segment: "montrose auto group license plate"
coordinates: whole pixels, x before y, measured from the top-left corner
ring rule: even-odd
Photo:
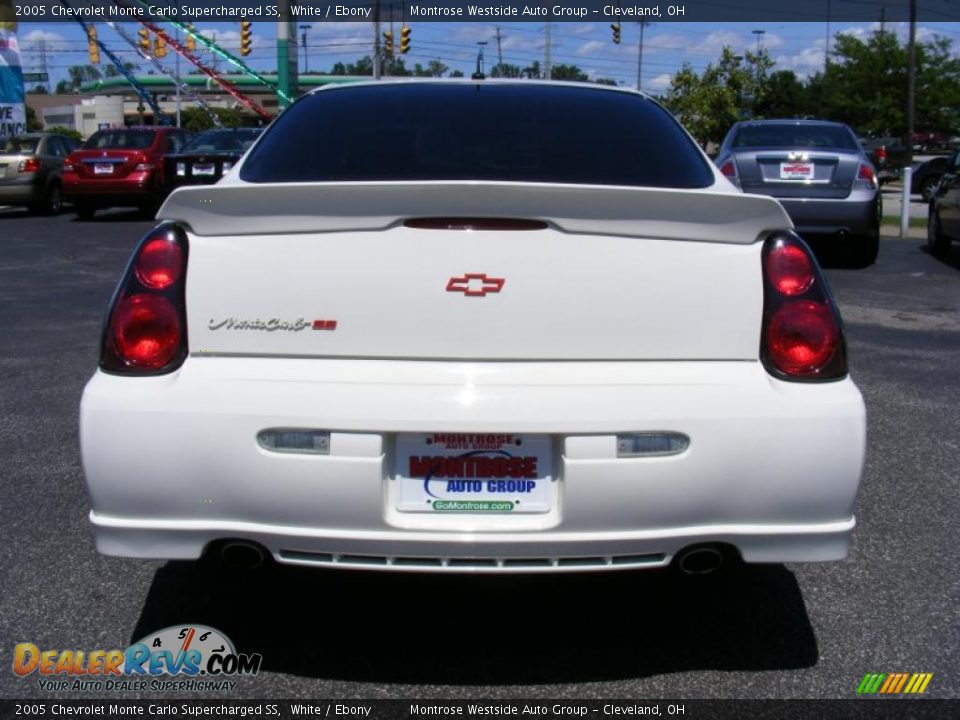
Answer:
[[[786,180],[812,180],[814,177],[814,167],[813,163],[805,162],[785,162],[780,164],[780,178]]]
[[[547,435],[476,433],[419,433],[398,435],[396,446],[395,478],[399,486],[398,509],[407,512],[446,513],[544,513],[549,511],[554,494],[553,458],[551,438]]]

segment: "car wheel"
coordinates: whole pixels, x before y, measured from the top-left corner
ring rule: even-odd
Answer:
[[[919,192],[925,202],[929,202],[933,196],[934,190],[937,186],[939,182],[939,177],[933,176],[923,180],[919,188]]]
[[[48,215],[59,215],[63,209],[63,197],[62,190],[59,184],[54,184],[48,192],[44,209],[44,213]]]
[[[78,218],[85,221],[93,218],[96,212],[96,208],[93,206],[79,201],[74,203],[74,211]]]
[[[929,211],[927,227],[927,241],[926,246],[930,253],[936,256],[941,257],[948,253],[950,245],[950,241],[942,231],[940,224],[939,216],[932,206]]]
[[[851,257],[853,266],[859,268],[865,268],[875,263],[877,259],[879,251],[879,234],[855,236],[851,239]]]

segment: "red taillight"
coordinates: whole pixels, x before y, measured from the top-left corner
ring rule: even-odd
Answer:
[[[805,381],[837,380],[847,375],[845,342],[840,320],[826,286],[809,249],[794,233],[785,232],[769,237],[763,251],[764,309],[761,345],[761,359],[770,373],[784,380]]]
[[[135,266],[135,273],[137,278],[146,288],[160,290],[167,288],[179,279],[182,266],[182,252],[179,245],[176,241],[164,237],[150,239],[142,247],[137,258]]]
[[[179,367],[187,356],[185,298],[185,276],[188,247],[185,232],[175,224],[167,223],[152,230],[140,244],[113,299],[104,334],[100,364],[101,370],[124,375],[169,373]]]
[[[798,246],[783,244],[772,249],[767,255],[765,263],[768,280],[779,293],[788,296],[800,295],[808,289],[814,281],[814,275],[812,263],[803,249]]]
[[[19,163],[18,170],[21,173],[30,173],[39,171],[40,167],[40,160],[37,158],[27,158]]]
[[[75,170],[74,163],[70,160],[66,160],[63,165],[63,172],[74,172]]]
[[[770,321],[767,332],[767,341],[771,359],[777,367],[789,375],[800,376],[816,375],[819,370],[827,364],[837,349],[839,339],[839,329],[828,306],[808,301],[785,304],[776,311]]]
[[[179,314],[170,301],[163,296],[142,293],[122,299],[114,313],[110,328],[110,338],[118,356],[128,365],[134,367],[155,370],[167,365],[175,356],[180,346],[181,335]]]
[[[720,172],[726,177],[732,180],[737,178],[738,176],[736,165],[733,159],[731,159],[726,162],[720,167]]]
[[[861,163],[859,166],[857,176],[857,181],[861,184],[873,188],[878,187],[876,174],[871,166],[865,163]]]
[[[885,146],[881,146],[877,148],[876,153],[877,160],[884,161],[887,159],[887,150]]]

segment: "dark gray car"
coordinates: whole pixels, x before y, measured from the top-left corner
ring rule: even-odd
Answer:
[[[876,172],[851,129],[842,123],[811,120],[759,120],[737,123],[730,129],[719,150],[716,161],[722,172],[745,192],[769,195],[778,199],[791,217],[798,232],[805,236],[826,236],[849,246],[858,265],[865,266],[874,262],[878,253],[881,200]]]
[[[78,143],[69,137],[57,134],[32,133],[8,138],[0,138],[0,205],[28,206],[35,212],[54,214],[61,212],[63,202],[61,175],[63,164],[67,154],[78,147]]]
[[[927,246],[934,255],[943,256],[948,254],[952,242],[960,242],[960,152],[955,152],[948,161],[945,172],[934,190],[929,205]]]

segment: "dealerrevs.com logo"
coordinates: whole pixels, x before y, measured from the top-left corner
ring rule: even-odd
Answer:
[[[262,662],[261,654],[239,654],[228,637],[216,629],[200,625],[183,625],[169,627],[147,636],[123,650],[119,649],[101,650],[42,649],[33,643],[20,643],[14,647],[13,673],[24,678],[36,675],[40,689],[50,691],[109,691],[180,690],[184,691],[233,690],[237,683],[236,677],[257,675]]]

